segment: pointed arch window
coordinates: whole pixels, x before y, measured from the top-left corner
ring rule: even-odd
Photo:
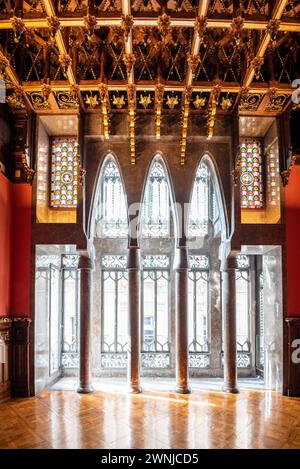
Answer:
[[[160,162],[156,161],[152,166],[146,185],[142,215],[142,235],[146,237],[161,238],[169,237],[170,233],[170,199],[168,183],[164,168]]]
[[[126,205],[124,190],[119,170],[115,162],[110,159],[105,166],[102,179],[101,191],[98,203],[96,218],[96,237],[104,237],[119,238],[126,237],[128,233],[128,225]]]
[[[208,167],[205,162],[201,162],[198,167],[195,178],[190,207],[188,227],[188,237],[202,237],[208,235],[208,231],[209,221],[215,225],[219,218],[218,213],[218,209],[216,197],[210,172]]]

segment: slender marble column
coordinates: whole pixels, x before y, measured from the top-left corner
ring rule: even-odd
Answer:
[[[237,382],[237,370],[236,323],[236,257],[228,257],[226,260],[222,270],[222,296],[224,320],[224,383],[223,390],[230,393],[238,393]]]
[[[128,360],[128,381],[130,392],[135,393],[140,393],[141,391],[140,381],[141,343],[141,290],[140,267],[140,253],[139,248],[136,246],[129,246],[128,259],[128,289],[129,293],[128,300],[129,322]]]
[[[175,325],[176,347],[176,392],[184,394],[190,393],[189,381],[188,364],[189,353],[188,350],[188,274],[188,254],[186,245],[176,248],[174,263],[175,275]]]
[[[91,341],[91,313],[92,291],[92,282],[93,260],[86,255],[80,255],[78,268],[80,271],[80,349],[79,372],[79,386],[77,390],[78,393],[90,393],[94,391],[91,383],[91,347],[90,349]]]

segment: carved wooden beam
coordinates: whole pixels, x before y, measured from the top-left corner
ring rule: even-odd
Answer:
[[[186,76],[186,86],[184,92],[182,112],[182,133],[180,155],[180,164],[185,165],[186,155],[187,129],[188,125],[189,105],[190,100],[192,91],[192,86],[194,75],[198,65],[199,61],[199,55],[200,47],[202,39],[201,32],[205,26],[207,13],[209,5],[209,0],[199,0],[198,5],[198,16],[195,23],[191,49],[190,54],[188,58],[188,66]]]
[[[136,164],[135,142],[135,111],[136,91],[134,83],[134,66],[135,58],[133,52],[132,30],[133,24],[133,18],[131,14],[131,4],[130,0],[122,0],[122,12],[121,27],[124,33],[124,47],[125,53],[123,59],[125,63],[127,71],[127,77],[128,81],[127,88],[128,101],[129,119],[130,148],[130,160],[132,165]]]
[[[17,95],[18,94],[23,97],[25,102],[27,105],[31,110],[33,109],[31,103],[26,94],[23,87],[22,88],[21,83],[14,69],[11,65],[9,59],[5,56],[1,50],[0,51],[0,61],[1,65],[7,76],[12,85],[14,86],[17,91]]]
[[[69,82],[69,85],[76,85],[76,78],[72,68],[72,63],[71,58],[68,54],[68,50],[65,44],[62,33],[60,29],[62,25],[60,20],[56,16],[55,8],[53,0],[42,0],[47,16],[47,20],[46,18],[48,28],[53,28],[53,33],[55,40],[59,53],[59,59],[62,67],[65,72]]]
[[[243,83],[244,87],[249,87],[253,80],[255,73],[259,73],[260,68],[264,61],[264,57],[268,46],[271,40],[272,36],[272,30],[276,29],[278,30],[280,26],[280,20],[287,4],[289,0],[277,0],[275,5],[273,9],[271,19],[266,27],[266,31],[261,39],[257,49],[256,55],[252,61],[246,72]]]
[[[123,19],[115,17],[95,17],[96,21],[95,28],[115,26],[113,27],[121,27]],[[47,18],[43,17],[41,18],[24,18],[23,21],[27,29],[32,29],[47,28],[48,26]],[[232,20],[228,18],[221,18],[216,19],[208,18],[206,28],[213,28],[230,29],[232,24]],[[257,19],[259,20],[244,19],[243,29],[254,30],[260,30],[265,31],[268,25],[268,21]],[[59,17],[59,20],[61,27],[84,27],[84,21],[83,17]],[[134,27],[157,27],[157,18],[153,17],[135,17],[133,14]],[[194,17],[186,18],[173,18],[170,15],[170,27],[188,27],[193,28],[195,23]],[[280,23],[279,31],[296,32],[300,32],[300,23],[297,21],[289,20],[285,20]],[[0,22],[0,29],[12,29],[12,19],[2,19]]]

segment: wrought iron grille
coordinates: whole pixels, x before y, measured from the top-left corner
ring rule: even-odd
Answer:
[[[127,358],[128,334],[128,275],[125,269],[126,265],[126,256],[120,255],[106,255],[102,257],[102,305],[101,350],[101,368],[126,368]]]
[[[208,283],[209,279],[209,261],[208,256],[202,255],[189,256],[190,265],[193,269],[189,271],[189,278],[188,291],[189,295],[188,302],[189,305],[188,322],[189,356],[189,367],[196,368],[206,368],[210,366],[210,340],[209,342],[210,330],[209,299],[208,295],[209,293]]]
[[[148,255],[143,257],[143,265],[144,269],[143,273],[142,304],[143,311],[142,358],[142,366],[145,368],[168,368],[170,365],[170,352],[169,331],[170,327],[169,308],[169,256],[165,255]]]

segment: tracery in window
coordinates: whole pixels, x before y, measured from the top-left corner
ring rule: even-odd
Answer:
[[[142,306],[143,327],[142,340],[142,366],[145,368],[168,368],[170,364],[169,322],[169,257],[166,255],[146,255],[143,259],[143,286],[142,293],[143,297]]]
[[[240,168],[241,172],[240,179],[240,185],[241,207],[248,209],[255,209],[263,208],[263,192],[262,169],[262,155],[261,144],[258,140],[248,139],[242,142],[240,146]]]
[[[218,206],[211,176],[208,166],[203,162],[201,162],[198,167],[195,178],[191,201],[190,207],[188,227],[188,237],[201,237],[208,234],[209,220],[212,224],[217,222],[218,218]]]
[[[77,139],[73,137],[55,137],[52,141],[51,174],[51,202],[50,204],[52,208],[76,208],[78,195],[78,157],[77,153],[78,147]]]
[[[189,366],[192,368],[205,368],[210,366],[210,355],[209,330],[210,326],[209,303],[208,296],[209,290],[208,286],[209,274],[209,263],[208,256],[202,255],[191,255],[189,258],[191,270],[189,271],[188,294],[188,330],[189,352]]]
[[[119,170],[115,162],[110,159],[106,164],[104,169],[97,209],[96,218],[96,237],[106,237],[119,238],[126,237],[128,233],[128,223],[125,197],[123,185]]]
[[[160,162],[155,161],[152,167],[147,180],[143,204],[142,217],[142,235],[146,237],[161,238],[169,237],[170,233],[170,199],[168,183],[164,168]]]

